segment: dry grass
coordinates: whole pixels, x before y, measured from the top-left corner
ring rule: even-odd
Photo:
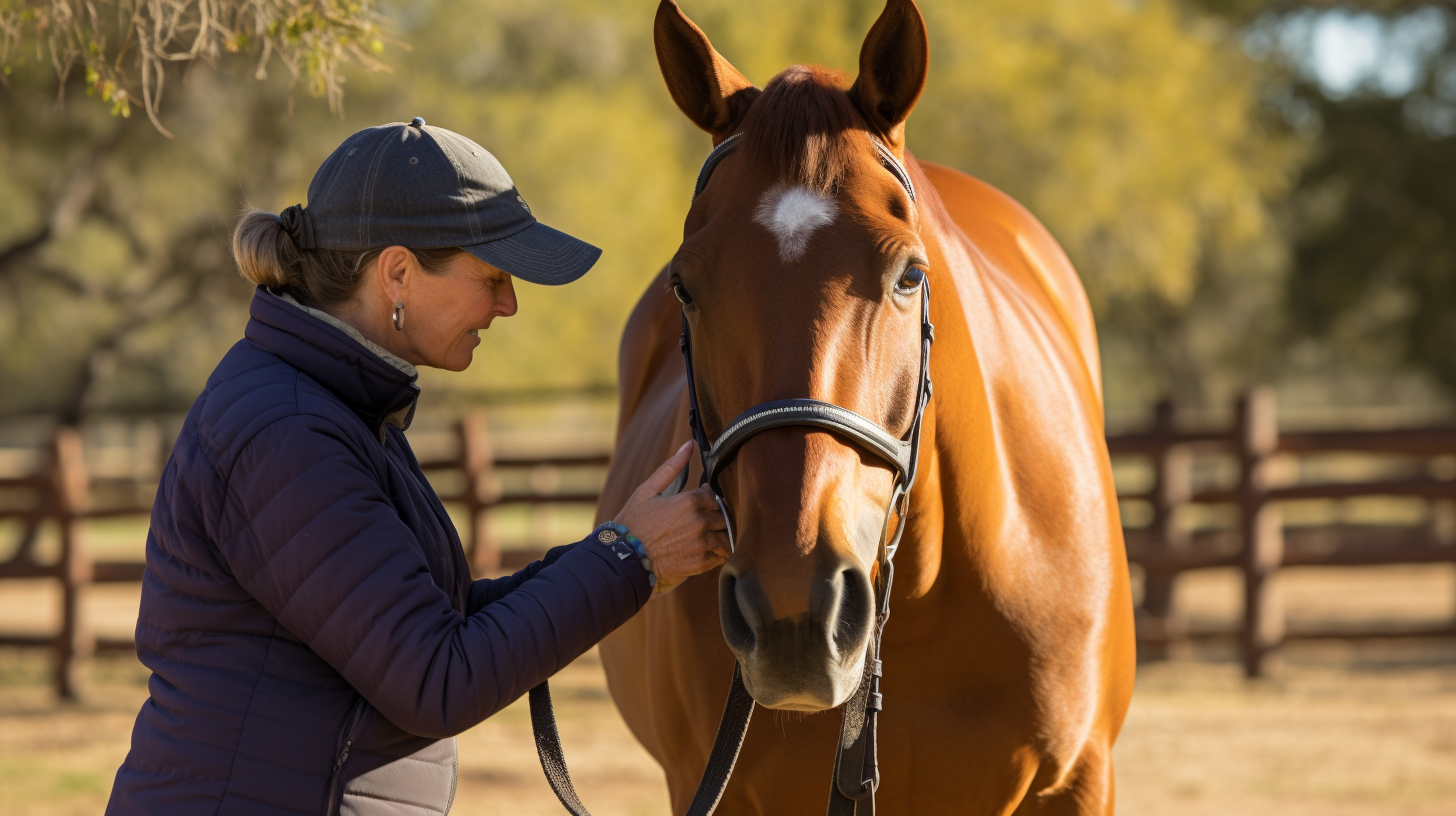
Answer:
[[[1275,680],[1245,684],[1227,646],[1175,653],[1173,661],[1142,666],[1134,704],[1117,749],[1119,810],[1125,816],[1243,814],[1254,816],[1456,814],[1456,643],[1303,646],[1289,649]],[[45,657],[42,653],[0,649],[0,812],[9,816],[54,816],[98,813],[104,804],[112,773],[126,753],[132,718],[146,695],[144,670],[130,657],[97,659],[85,704],[58,707],[47,690]],[[662,776],[625,729],[605,693],[599,663],[591,653],[553,681],[569,758],[583,798],[597,814],[666,814]],[[1430,619],[1450,615],[1456,607],[1456,573],[1447,568],[1290,571],[1282,579],[1292,616],[1314,619]],[[461,778],[455,814],[562,814],[537,766],[523,700],[460,738]],[[1229,618],[1237,602],[1237,577],[1210,571],[1189,577],[1179,588],[1178,606],[1208,621]],[[0,582],[0,619],[7,630],[43,628],[54,620],[52,597],[42,583]],[[137,598],[135,586],[95,588],[87,610],[103,633],[129,630]]]

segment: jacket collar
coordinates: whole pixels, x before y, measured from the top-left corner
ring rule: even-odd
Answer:
[[[250,319],[245,330],[245,337],[259,347],[281,358],[330,390],[382,438],[387,424],[406,430],[413,418],[419,393],[412,367],[405,362],[402,367],[373,350],[377,348],[348,326],[336,320],[326,320],[296,303],[273,294],[263,287],[258,287],[250,306]]]

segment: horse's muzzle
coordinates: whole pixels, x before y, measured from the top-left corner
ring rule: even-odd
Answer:
[[[873,624],[874,596],[868,574],[858,563],[837,559],[817,570],[803,591],[809,594],[808,612],[790,617],[775,616],[772,600],[754,571],[736,571],[731,562],[721,570],[719,592],[721,624],[726,641],[741,665],[746,688],[760,705],[775,709],[819,711],[839,706],[849,698],[861,680],[866,648]]]

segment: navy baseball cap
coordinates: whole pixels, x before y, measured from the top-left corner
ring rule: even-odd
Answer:
[[[410,124],[396,123],[361,130],[348,138],[323,162],[309,186],[307,207],[290,207],[281,217],[300,248],[363,250],[395,245],[419,249],[457,247],[514,276],[537,284],[558,285],[577,280],[594,265],[602,250],[537,221],[502,165],[483,147],[452,131],[428,125],[418,116]]]

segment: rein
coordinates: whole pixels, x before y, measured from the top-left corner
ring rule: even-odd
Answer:
[[[910,494],[917,473],[924,412],[933,391],[928,364],[934,332],[930,319],[929,278],[921,282],[920,370],[913,421],[905,437],[896,437],[872,420],[833,403],[804,398],[769,401],[752,407],[731,421],[718,437],[710,441],[704,428],[696,387],[689,326],[684,312],[680,342],[686,368],[690,404],[689,423],[702,460],[702,483],[710,487],[726,519],[730,548],[736,547],[731,514],[716,477],[731,455],[755,434],[776,427],[805,426],[825,429],[855,441],[895,469],[895,483],[880,535],[875,587],[877,610],[860,686],[845,702],[827,816],[874,816],[874,794],[880,782],[876,751],[877,717],[882,707],[880,649],[884,628],[890,614],[889,601],[894,571],[893,559],[905,529]],[[705,772],[686,816],[710,816],[720,801],[745,738],[755,703],[743,684],[741,666],[735,663],[728,698]],[[550,786],[572,816],[590,816],[572,786],[562,751],[547,681],[530,690],[531,719],[539,756]],[[733,134],[712,150],[702,166],[695,186],[694,199],[701,194],[718,163],[736,149],[741,134]],[[913,202],[917,195],[907,170],[882,142],[870,136],[880,162],[900,182]],[[688,472],[686,467],[663,495],[675,494],[685,486]],[[891,518],[899,516],[887,542]]]

